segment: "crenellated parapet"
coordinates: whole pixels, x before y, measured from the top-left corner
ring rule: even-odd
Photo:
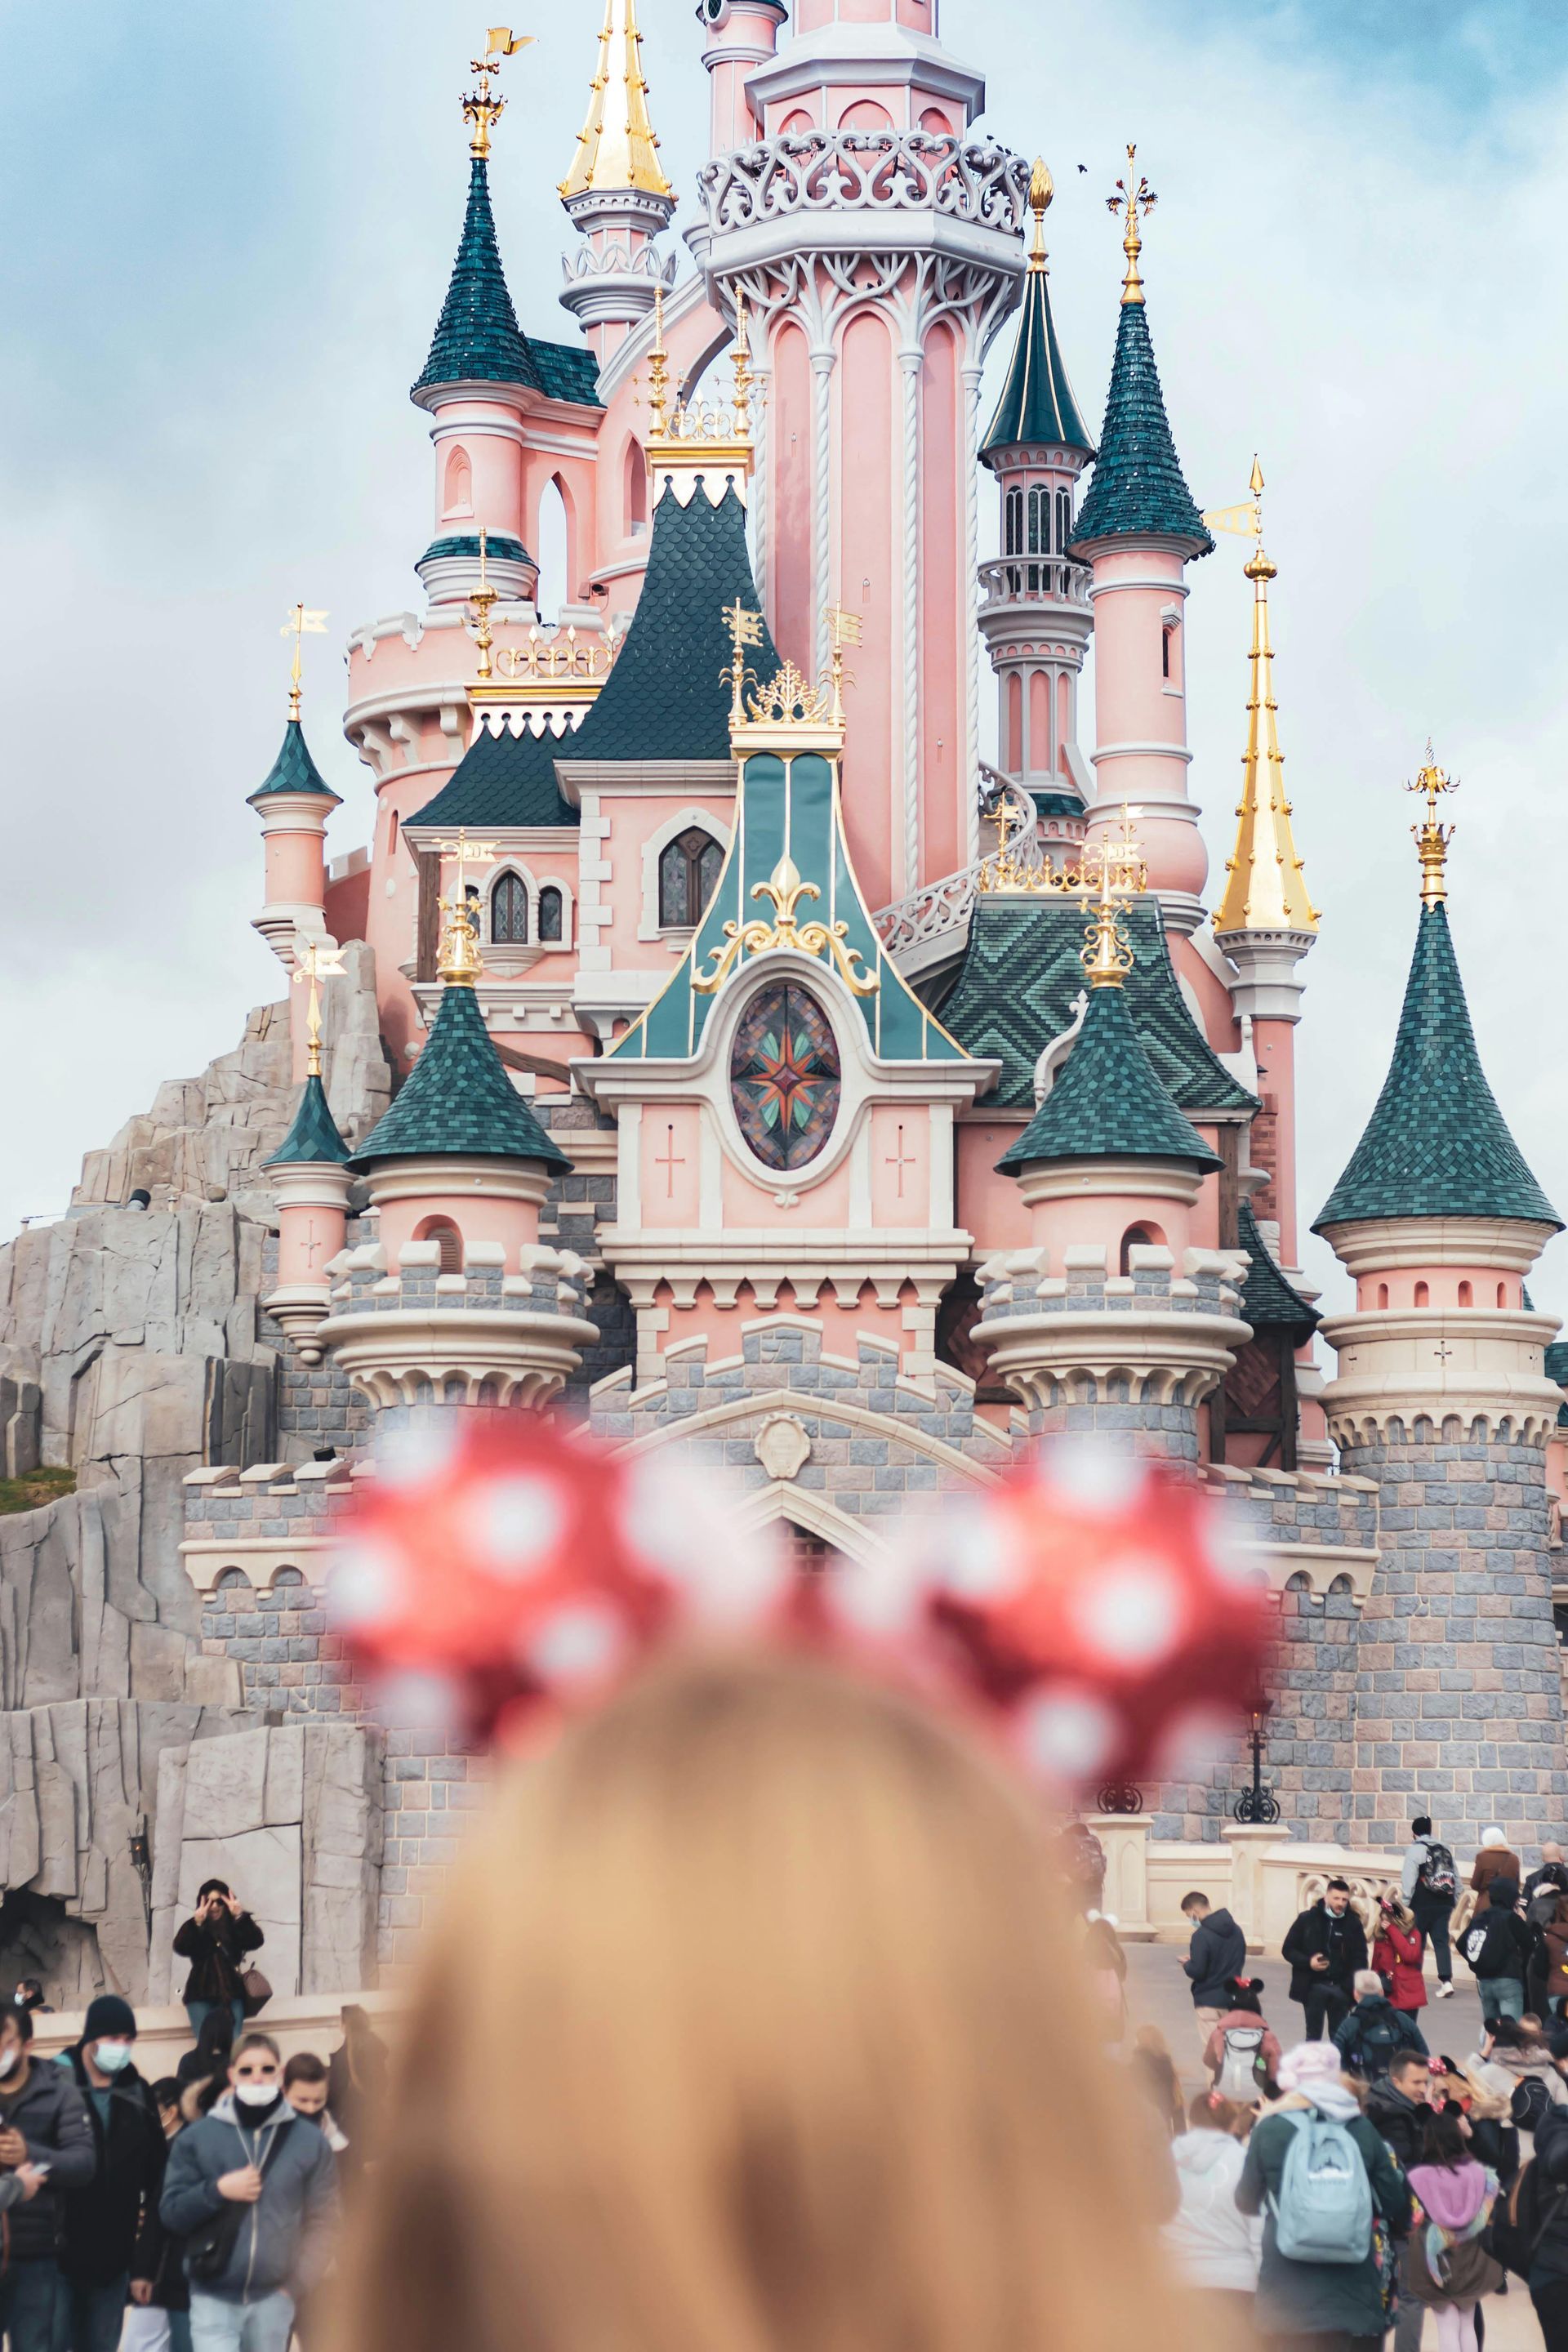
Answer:
[[[347,1252],[334,1263],[329,1317],[318,1331],[320,1344],[355,1387],[378,1407],[435,1403],[537,1407],[557,1395],[578,1365],[581,1350],[597,1344],[598,1331],[582,1311],[588,1268],[575,1253],[536,1244],[522,1247],[509,1271],[507,1252],[500,1243],[469,1242],[461,1272],[444,1272],[440,1240],[401,1244],[395,1267],[379,1244]]]

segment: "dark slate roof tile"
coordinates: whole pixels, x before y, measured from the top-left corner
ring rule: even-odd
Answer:
[[[1167,417],[1144,304],[1135,303],[1121,308],[1118,339],[1098,460],[1077,525],[1074,550],[1108,538],[1155,535],[1191,541],[1194,554],[1210,554],[1215,547],[1185,481]]]
[[[556,344],[530,337],[529,343],[542,389],[549,398],[584,406],[602,407],[598,388],[598,366],[594,354],[586,346]]]
[[[539,372],[514,310],[499,251],[484,159],[473,158],[466,218],[448,288],[426,363],[413,390],[415,398],[446,385],[464,382],[497,382],[543,390]]]
[[[341,806],[341,797],[325,782],[310,751],[299,719],[289,719],[281,747],[268,776],[247,799],[251,804],[276,794],[311,793]]]
[[[511,1084],[486,1029],[477,996],[471,986],[447,985],[426,1045],[398,1097],[348,1165],[360,1173],[386,1160],[418,1157],[496,1157],[538,1161],[562,1172],[572,1168]]]
[[[1250,1206],[1242,1202],[1238,1214],[1239,1245],[1247,1255],[1248,1267],[1243,1286],[1243,1318],[1255,1331],[1268,1328],[1298,1329],[1304,1335],[1318,1327],[1320,1313],[1292,1287],[1269,1251]]]
[[[1146,1159],[1184,1161],[1211,1173],[1223,1165],[1162,1087],[1131,1019],[1124,987],[1092,988],[1082,1025],[1047,1095],[1023,1134],[997,1164],[1000,1172],[1018,1173],[1030,1165],[1057,1160]]]
[[[1092,457],[1095,450],[1079,414],[1057,339],[1046,270],[1032,268],[1026,279],[1019,331],[1007,378],[981,455],[1029,444],[1048,444],[1079,449]]]
[[[292,1127],[279,1151],[266,1165],[346,1163],[350,1154],[332,1118],[320,1076],[313,1075],[307,1078]]]
[[[563,740],[552,734],[516,736],[508,730],[481,729],[445,787],[412,823],[442,827],[554,826],[572,829],[580,826],[580,811],[562,799],[554,768]]]

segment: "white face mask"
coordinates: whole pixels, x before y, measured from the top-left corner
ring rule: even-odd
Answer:
[[[247,2080],[235,2085],[235,2095],[238,2101],[254,2108],[270,2105],[278,2098],[280,2086],[278,2082],[265,2083]]]
[[[100,2040],[96,2046],[95,2062],[100,2070],[110,2074],[118,2074],[129,2063],[132,2054],[131,2045],[128,2042],[114,2040]]]
[[[15,2068],[21,2054],[20,2051],[14,2047],[0,2048],[0,2077],[9,2074]]]

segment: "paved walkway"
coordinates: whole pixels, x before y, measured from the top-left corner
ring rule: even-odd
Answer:
[[[1181,1971],[1182,1948],[1161,1945],[1129,1946],[1128,1999],[1131,2024],[1152,2023],[1162,2031],[1189,2093],[1203,2082],[1199,2044],[1187,1980]],[[1431,2047],[1459,2061],[1478,2047],[1480,2032],[1479,2007],[1469,1973],[1461,1961],[1456,1975],[1457,1994],[1448,2002],[1430,2004],[1419,2020]],[[1506,2295],[1489,2299],[1485,2306],[1486,2352],[1541,2352],[1542,2334],[1525,2290],[1513,2280]],[[1289,1999],[1289,1970],[1279,1960],[1253,1956],[1250,1972],[1264,1979],[1263,2008],[1268,2021],[1287,2049],[1301,2039],[1302,2012]],[[1428,2316],[1424,2337],[1425,2352],[1436,2352],[1436,2325]]]

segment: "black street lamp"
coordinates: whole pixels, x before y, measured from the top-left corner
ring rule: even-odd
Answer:
[[[1261,1826],[1279,1822],[1282,1810],[1271,1788],[1264,1784],[1265,1725],[1271,1703],[1260,1691],[1253,1702],[1249,1739],[1252,1767],[1251,1786],[1236,1800],[1232,1811],[1237,1823]]]

